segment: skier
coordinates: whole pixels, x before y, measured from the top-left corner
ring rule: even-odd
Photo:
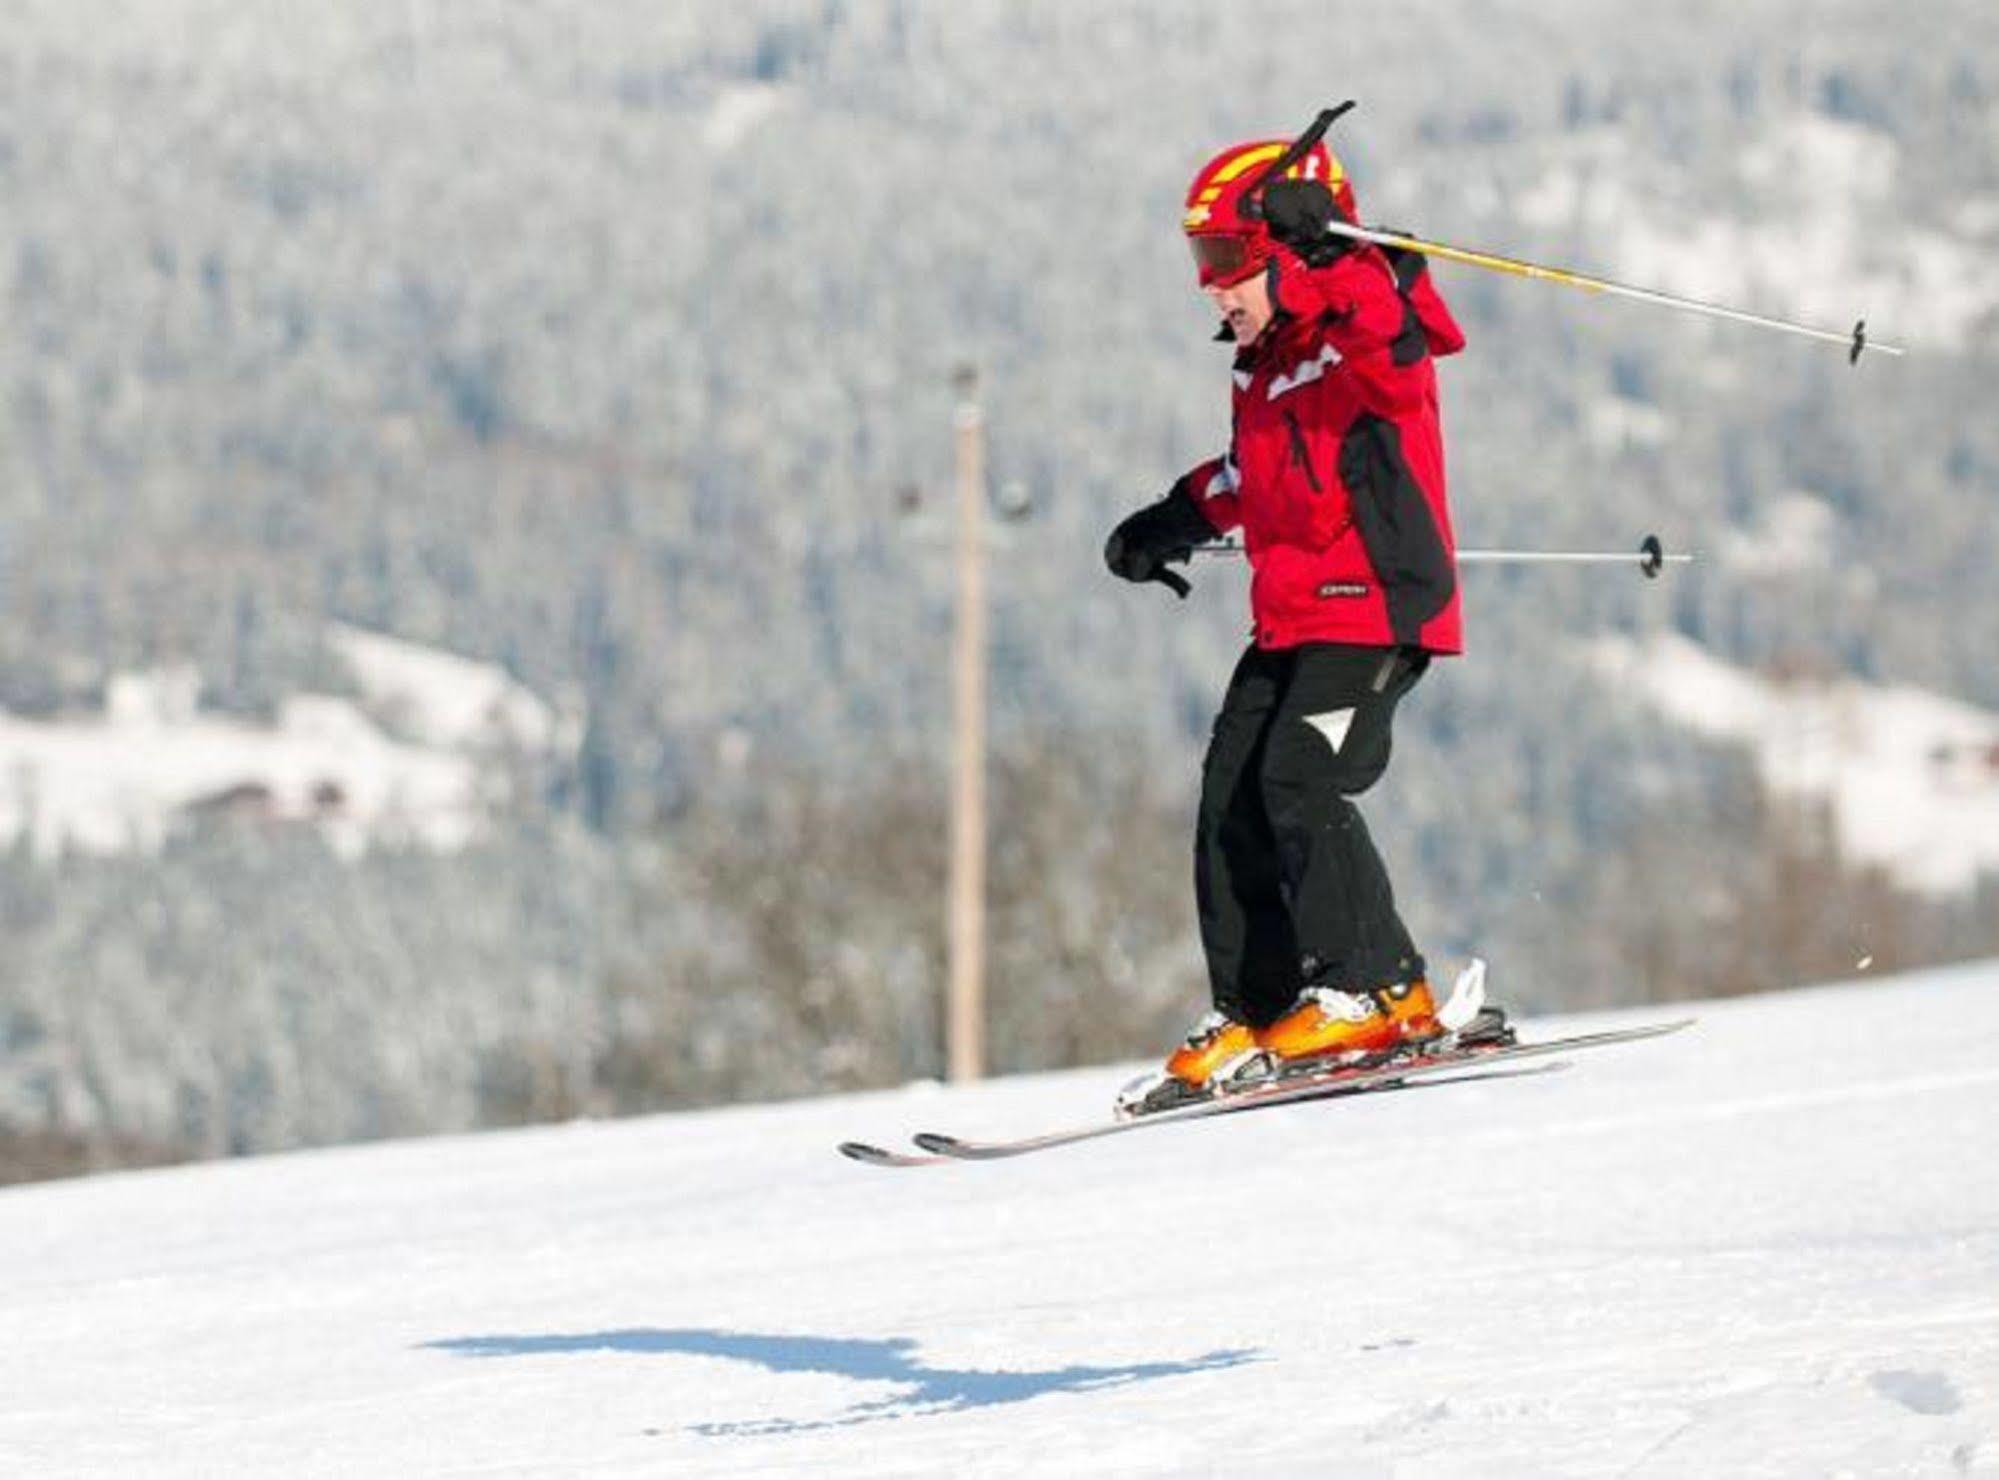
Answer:
[[[1187,560],[1193,547],[1239,527],[1252,570],[1253,640],[1232,676],[1206,752],[1195,842],[1197,908],[1214,1004],[1160,1071],[1127,1088],[1117,1106],[1125,1116],[1165,1108],[1292,1067],[1373,1057],[1440,1033],[1424,960],[1397,911],[1387,871],[1351,798],[1368,790],[1388,765],[1392,715],[1436,655],[1461,652],[1460,618],[1433,357],[1457,352],[1465,340],[1416,253],[1385,250],[1325,231],[1330,220],[1357,221],[1353,190],[1333,152],[1319,143],[1275,180],[1263,178],[1289,145],[1270,139],[1221,152],[1192,181],[1183,224],[1204,290],[1224,318],[1218,338],[1236,343],[1231,448],[1180,477],[1163,499],[1127,517],[1108,538],[1104,558],[1117,577],[1188,590],[1167,564]]]

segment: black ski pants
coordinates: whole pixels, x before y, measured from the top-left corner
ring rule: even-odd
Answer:
[[[1202,937],[1216,1008],[1260,1027],[1283,1015],[1307,985],[1359,990],[1410,980],[1426,968],[1395,908],[1388,872],[1351,797],[1370,788],[1388,766],[1393,710],[1424,672],[1429,656],[1421,650],[1319,643],[1275,651],[1250,648],[1230,681],[1205,759],[1196,838],[1196,888]]]

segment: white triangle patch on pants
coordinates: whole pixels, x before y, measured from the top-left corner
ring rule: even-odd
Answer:
[[[1350,707],[1305,717],[1305,722],[1321,732],[1327,738],[1336,756],[1341,750],[1356,713],[1355,708]]]

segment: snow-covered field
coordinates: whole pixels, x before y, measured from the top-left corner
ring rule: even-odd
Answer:
[[[359,629],[335,625],[328,641],[353,672],[361,700],[302,693],[285,700],[274,724],[257,724],[199,709],[200,677],[192,668],[116,675],[109,681],[103,713],[28,720],[0,709],[0,848],[23,836],[37,857],[51,858],[68,849],[103,854],[154,850],[189,813],[218,808],[247,809],[273,820],[314,823],[348,857],[382,841],[454,851],[478,837],[493,806],[506,799],[507,780],[489,764],[500,757],[573,755],[581,733],[578,722],[517,683],[501,668]]]
[[[0,1192],[0,1473],[11,1475],[1580,1475],[1999,1475],[1999,964],[1702,1007],[1691,1033],[1579,1057],[1566,1074],[1416,1090],[1161,1129],[1012,1162],[887,1172],[838,1159],[833,1142],[930,1126],[977,1135],[1054,1125],[1101,1108],[1124,1069],[316,1153]]]
[[[1715,737],[1751,746],[1763,779],[1779,796],[1829,803],[1841,850],[1853,860],[1885,867],[1902,886],[1946,895],[1973,889],[1983,873],[1999,870],[1999,714],[1912,686],[1875,686],[1847,676],[1781,682],[1726,663],[1685,637],[1661,632],[1643,643],[1612,636],[1591,644],[1592,662],[1624,692],[1635,693],[1678,722]]]

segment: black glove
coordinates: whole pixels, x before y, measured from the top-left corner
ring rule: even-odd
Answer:
[[[1112,573],[1132,583],[1161,582],[1185,599],[1191,588],[1183,577],[1164,568],[1167,563],[1188,561],[1194,546],[1216,538],[1214,528],[1197,506],[1186,478],[1179,480],[1164,498],[1130,515],[1117,526],[1105,544],[1105,562]]]
[[[1327,231],[1328,224],[1336,220],[1348,224],[1330,188],[1323,181],[1281,179],[1270,184],[1262,191],[1262,210],[1272,238],[1297,254],[1310,267],[1325,267],[1345,255],[1358,244],[1353,239]]]

